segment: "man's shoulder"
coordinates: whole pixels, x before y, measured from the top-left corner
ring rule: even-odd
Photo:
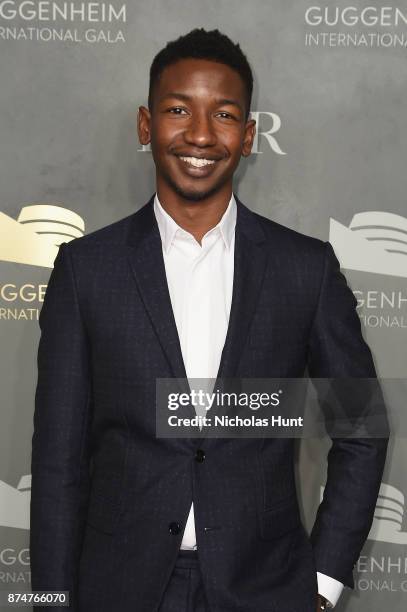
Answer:
[[[295,254],[296,253],[300,255],[306,253],[320,256],[325,253],[326,242],[318,238],[304,234],[299,231],[279,223],[252,210],[245,206],[245,207],[262,228],[265,241],[269,247],[283,249],[285,253]]]
[[[129,233],[133,227],[137,224],[137,220],[142,216],[144,209],[148,206],[149,202],[136,211],[127,216],[95,230],[90,232],[85,235],[69,241],[69,250],[74,251],[88,251],[94,249],[98,250],[102,247],[106,252],[117,248],[121,249],[126,246]]]

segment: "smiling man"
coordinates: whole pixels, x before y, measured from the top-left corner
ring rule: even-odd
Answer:
[[[255,132],[255,121],[248,119],[253,83],[250,67],[238,47],[227,45],[226,40],[214,34],[210,35],[197,31],[175,44],[169,46],[154,59],[150,75],[149,108],[139,107],[139,137],[142,144],[151,143],[156,168],[157,202],[164,203],[165,210],[179,225],[192,234],[199,242],[205,233],[219,222],[232,196],[232,186],[233,176],[241,157],[250,155]],[[201,58],[206,55],[215,55],[210,46],[214,43],[218,45],[217,56],[214,60]],[[224,53],[229,63],[221,62]],[[177,55],[182,47],[182,56]]]
[[[290,439],[165,439],[155,437],[155,395],[157,378],[301,378],[307,369],[312,377],[376,377],[371,354],[362,337],[353,294],[347,286],[330,244],[302,235],[250,211],[233,193],[233,176],[242,156],[250,155],[256,124],[249,116],[253,82],[250,66],[240,47],[220,32],[198,29],[170,43],[156,56],[151,67],[148,107],[139,108],[138,133],[142,145],[150,144],[156,169],[156,193],[142,209],[109,226],[60,246],[42,307],[32,459],[31,546],[32,587],[36,590],[68,590],[74,612],[279,612],[314,612],[336,604],[344,584],[353,588],[352,570],[370,529],[385,460],[387,439],[333,438],[324,497],[309,539],[301,523],[294,478],[294,441]]]

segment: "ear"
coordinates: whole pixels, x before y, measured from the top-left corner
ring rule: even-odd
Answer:
[[[137,124],[137,128],[139,140],[142,145],[146,145],[150,143],[151,137],[151,131],[150,127],[151,121],[151,115],[148,109],[144,106],[140,106],[138,111]]]
[[[250,155],[252,148],[256,131],[256,120],[251,119],[246,122],[244,130],[244,137],[242,151],[242,156],[247,157]]]

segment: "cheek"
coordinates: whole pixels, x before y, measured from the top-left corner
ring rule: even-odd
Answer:
[[[222,141],[223,145],[227,148],[231,156],[231,157],[239,159],[241,155],[243,144],[243,135],[240,130],[231,131],[230,132],[222,134]]]
[[[241,158],[242,154],[242,145],[239,140],[239,142],[238,143],[234,143],[234,146],[229,149],[230,152],[231,162],[235,168],[237,166]]]
[[[154,128],[151,133],[151,144],[157,149],[163,149],[167,147],[179,138],[182,131],[181,127],[168,122],[164,120],[161,120],[154,125]]]

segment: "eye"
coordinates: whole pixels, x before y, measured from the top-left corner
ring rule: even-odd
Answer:
[[[229,113],[225,111],[220,111],[222,112],[217,113],[217,116],[223,119],[230,119],[234,120],[235,118],[234,116]]]
[[[188,113],[187,112],[184,108],[180,107],[172,107],[168,109],[168,112],[179,115],[184,114]]]

